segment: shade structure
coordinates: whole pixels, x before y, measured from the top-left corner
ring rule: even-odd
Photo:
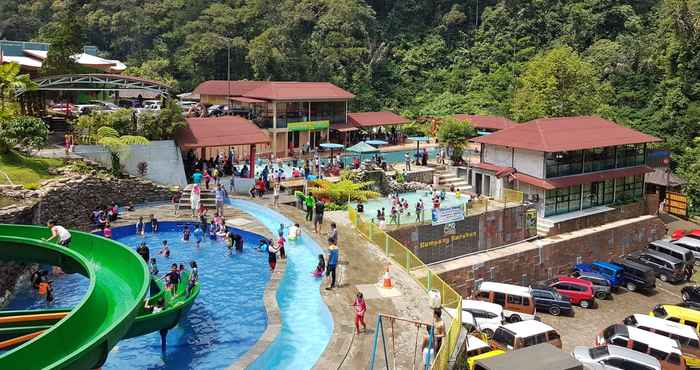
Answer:
[[[418,137],[408,137],[407,140],[409,140],[419,142],[427,142],[431,139],[429,137],[425,136],[420,136]]]
[[[371,145],[370,145],[366,142],[361,142],[347,149],[348,153],[349,152],[360,154],[376,153],[379,152],[379,149]]]
[[[387,145],[388,143],[387,141],[381,140],[369,140],[365,141],[367,144],[375,146]]]
[[[344,145],[335,143],[321,143],[319,146],[326,149],[330,149],[330,162],[332,166],[334,159],[333,153],[334,149],[340,149],[344,148]],[[320,162],[319,160],[319,164],[320,166]]]
[[[227,116],[223,117],[197,118],[188,118],[186,126],[177,131],[177,142],[184,149],[200,148],[222,146],[249,145],[261,144],[270,142],[269,136],[266,132],[250,121],[244,118],[236,116]]]

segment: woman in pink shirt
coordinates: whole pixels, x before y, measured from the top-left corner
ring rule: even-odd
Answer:
[[[359,326],[361,322],[363,327],[363,331],[366,332],[366,324],[364,320],[364,316],[367,308],[361,292],[358,292],[355,300],[352,306],[354,307],[356,314],[355,318],[356,334],[360,335],[360,331]]]

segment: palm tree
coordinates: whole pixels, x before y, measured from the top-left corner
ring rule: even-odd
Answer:
[[[149,144],[149,140],[144,137],[140,136],[127,135],[119,136],[119,134],[113,127],[103,126],[98,129],[94,138],[97,144],[105,146],[110,151],[112,162],[112,170],[114,174],[120,173],[121,169],[120,161],[121,157],[120,150],[130,144]],[[128,152],[124,154],[128,156]]]
[[[20,65],[14,62],[12,63],[0,64],[0,118],[10,114],[6,110],[6,102],[15,102],[15,94],[17,90],[31,90],[36,88],[36,84],[31,80],[28,74],[20,74]]]

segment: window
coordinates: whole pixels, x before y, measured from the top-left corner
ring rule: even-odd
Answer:
[[[627,202],[636,200],[641,199],[643,191],[643,176],[627,176],[629,177],[619,178],[615,180],[615,195],[616,201],[623,202]]]
[[[550,341],[554,341],[555,340],[560,339],[560,335],[555,331],[551,331],[549,332],[548,333],[548,337]]]
[[[494,334],[493,339],[495,341],[512,347],[514,344],[514,339],[515,339],[513,334],[501,328],[498,328]]]
[[[522,302],[523,306],[529,306],[530,304],[530,299],[526,297],[522,297]]]
[[[617,146],[616,153],[617,162],[616,166],[617,168],[643,165],[645,162],[645,155],[644,144],[633,144],[629,145]]]
[[[549,178],[583,173],[583,151],[570,151],[568,152],[545,153],[546,177]]]
[[[616,368],[628,370],[654,370],[648,366],[620,358],[609,358],[602,361],[604,364],[609,365]]]
[[[547,342],[547,338],[546,333],[541,333],[534,336],[535,340],[535,344],[538,344]]]
[[[647,344],[640,342],[636,341],[632,341],[632,349],[639,352],[645,353],[648,351],[649,347]]]
[[[654,348],[650,348],[649,353],[651,355],[661,361],[665,360],[668,355],[668,354],[662,351],[658,350]]]
[[[509,304],[523,305],[523,301],[522,297],[514,295],[508,295],[507,299]]]
[[[627,347],[627,345],[628,341],[626,339],[619,337],[615,337],[611,342],[613,343],[611,344],[617,345],[623,347]]]
[[[555,215],[576,211],[580,210],[581,204],[581,186],[579,185],[570,187],[557,189],[547,191],[545,202],[545,217]]]
[[[611,169],[615,167],[615,147],[606,147],[602,148],[597,148],[586,150],[584,152],[584,165],[583,172],[591,172]]]
[[[672,317],[668,317],[667,320],[678,323],[680,323],[680,319],[678,318]]]
[[[669,354],[666,360],[668,363],[679,365],[681,362],[680,356],[679,355],[675,353],[670,353],[672,354]]]
[[[504,293],[494,292],[494,300],[493,302],[500,305],[505,305],[506,301],[506,297]]]
[[[490,297],[490,292],[484,291],[480,292],[479,292],[478,296],[481,298],[488,300]]]
[[[697,323],[693,321],[686,320],[685,319],[684,324],[691,327],[696,330],[697,330],[698,325]]]

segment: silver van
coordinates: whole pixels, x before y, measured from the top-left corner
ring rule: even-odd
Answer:
[[[588,347],[575,347],[573,355],[576,359],[584,364],[584,366],[596,364],[603,365],[602,369],[628,369],[651,370],[661,370],[661,366],[658,360],[650,355],[626,348],[614,345],[608,345],[604,346],[590,348]],[[595,366],[590,366],[595,369]]]
[[[674,244],[690,250],[693,254],[697,263],[700,259],[700,239],[695,238],[686,236],[671,242]]]
[[[670,255],[678,259],[683,262],[683,264],[692,268],[695,262],[695,257],[693,252],[683,247],[664,240],[656,240],[658,241],[651,242],[648,246],[648,248],[665,254]]]

